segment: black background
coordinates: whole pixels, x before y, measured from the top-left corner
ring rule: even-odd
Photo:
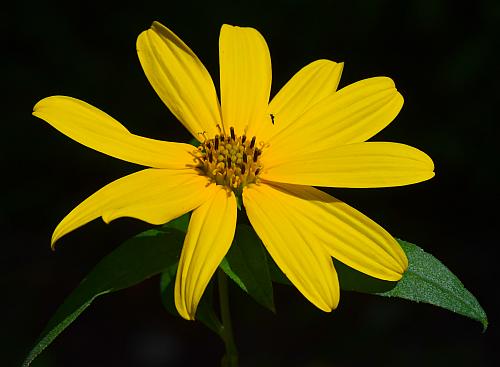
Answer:
[[[494,342],[498,329],[498,258],[493,254],[498,242],[498,81],[500,4],[497,0],[469,2],[462,6],[453,1],[251,1],[201,2],[164,0],[153,2],[91,3],[43,1],[2,5],[0,22],[2,42],[2,202],[0,218],[2,224],[0,366],[18,366],[53,312],[80,280],[102,258],[125,239],[151,226],[123,218],[107,226],[98,220],[62,239],[56,252],[50,252],[49,241],[53,228],[76,204],[107,183],[139,168],[80,146],[30,114],[34,103],[46,96],[61,94],[82,99],[109,113],[134,133],[158,139],[188,141],[188,134],[163,105],[144,76],[135,51],[135,38],[156,19],[170,28],[196,52],[218,84],[218,33],[222,23],[256,27],[269,43],[273,65],[273,94],[303,65],[320,58],[346,62],[340,86],[368,77],[383,75],[393,77],[406,102],[397,119],[374,139],[408,143],[428,153],[436,164],[436,177],[424,183],[400,188],[330,191],[381,224],[393,235],[418,244],[444,262],[476,296],[489,315],[491,327],[482,335],[480,324],[432,306],[343,292],[338,310],[329,315],[316,310],[292,288],[276,286],[275,293],[278,315],[271,314],[233,286],[230,290],[236,338],[241,354],[241,366],[492,366],[500,361]],[[162,310],[157,277],[140,285],[98,300],[41,355],[34,366],[217,366],[223,351],[223,344],[203,326],[177,319]]]

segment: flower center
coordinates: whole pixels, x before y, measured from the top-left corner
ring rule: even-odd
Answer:
[[[211,139],[207,139],[200,144],[196,153],[199,162],[198,167],[204,174],[212,179],[216,184],[225,186],[233,190],[240,190],[245,186],[249,184],[258,182],[262,166],[260,162],[260,157],[262,153],[263,143],[259,149],[256,145],[256,136],[249,139],[244,135],[240,136],[236,136],[232,126],[229,135],[222,133]]]

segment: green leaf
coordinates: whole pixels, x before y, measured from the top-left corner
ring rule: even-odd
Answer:
[[[483,324],[483,331],[487,329],[488,323],[487,316],[475,297],[467,290],[456,276],[444,265],[430,254],[425,252],[419,247],[411,243],[401,240],[397,240],[409,259],[409,267],[400,281],[396,282],[383,281],[369,276],[351,268],[337,260],[333,259],[338,275],[341,289],[348,291],[354,291],[388,297],[397,297],[417,302],[421,302],[435,305],[478,321]],[[278,283],[292,285],[272,259],[268,257],[269,270],[273,281]]]
[[[59,308],[49,322],[34,347],[29,353],[22,366],[29,366],[33,360],[99,296],[126,288],[139,283],[145,279],[164,271],[178,262],[180,252],[185,234],[180,231],[172,228],[162,228],[158,230],[154,229],[144,232],[125,242],[98,263],[90,273],[70,295]]]
[[[259,238],[251,226],[244,224],[238,224],[232,246],[221,263],[220,266],[227,275],[231,279],[242,289],[246,292],[260,304],[274,312],[275,312],[272,283],[268,265],[266,252]]]
[[[201,144],[200,143],[197,139],[193,138],[189,140],[188,144],[190,144],[196,147],[197,147]]]
[[[271,256],[266,252],[267,262],[271,279],[273,282],[285,285],[293,285],[282,271],[277,265]]]
[[[178,263],[177,262],[161,274],[160,281],[160,293],[161,301],[166,310],[171,314],[176,316],[180,316],[177,311],[175,306],[174,295],[174,291],[175,279]]]
[[[399,282],[389,282],[375,279],[350,268],[338,261],[334,260],[339,277],[341,289],[374,294],[386,297],[397,297],[417,302],[422,302],[432,304],[481,322],[485,331],[488,325],[487,316],[475,297],[467,290],[456,276],[444,265],[430,254],[425,252],[419,247],[406,241],[398,240],[409,260],[409,267]]]
[[[212,282],[210,282],[205,291],[198,305],[195,319],[202,323],[218,335],[221,335],[223,327],[214,310],[213,303],[213,291]],[[160,284],[160,291],[162,302],[166,310],[171,314],[180,317],[175,306],[174,296],[175,278],[177,267],[177,262],[176,264],[163,273],[162,274]]]
[[[190,219],[190,217],[191,213],[189,212],[185,214],[161,226],[161,228],[169,228],[178,230],[186,234]]]

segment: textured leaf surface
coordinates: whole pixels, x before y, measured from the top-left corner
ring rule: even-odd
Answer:
[[[396,282],[383,281],[366,275],[349,267],[337,260],[333,259],[337,271],[341,289],[347,291],[352,291],[377,295],[385,297],[396,297],[418,302],[426,303],[441,307],[480,322],[483,326],[483,330],[487,330],[488,322],[487,315],[475,297],[466,289],[458,278],[444,265],[437,259],[414,244],[401,240],[397,240],[409,259],[409,267],[400,281]],[[269,256],[268,263],[272,281],[277,283],[291,285],[286,277]]]
[[[266,252],[260,240],[251,226],[244,224],[238,224],[232,245],[226,256],[221,263],[220,266],[227,275],[231,279],[242,289],[250,295],[256,301],[263,306],[275,312],[272,283],[267,260]]]
[[[90,273],[70,295],[59,308],[51,319],[34,347],[30,352],[22,366],[29,366],[33,360],[99,296],[132,286],[146,279],[167,269],[177,262],[185,234],[173,228],[164,227],[159,230],[149,230],[125,242],[98,263]]]
[[[335,263],[342,289],[380,295],[386,297],[397,297],[417,302],[422,302],[432,304],[481,322],[485,331],[488,324],[487,316],[475,297],[465,288],[461,282],[449,269],[433,256],[414,244],[402,240],[398,241],[409,259],[409,267],[400,281],[396,282],[383,281],[369,277],[348,267],[336,260]]]

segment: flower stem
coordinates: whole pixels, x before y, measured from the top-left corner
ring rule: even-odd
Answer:
[[[238,352],[234,340],[232,328],[228,295],[228,284],[226,275],[222,269],[218,269],[218,284],[220,307],[222,326],[220,335],[224,342],[226,351],[221,363],[222,367],[237,367],[238,363]]]

